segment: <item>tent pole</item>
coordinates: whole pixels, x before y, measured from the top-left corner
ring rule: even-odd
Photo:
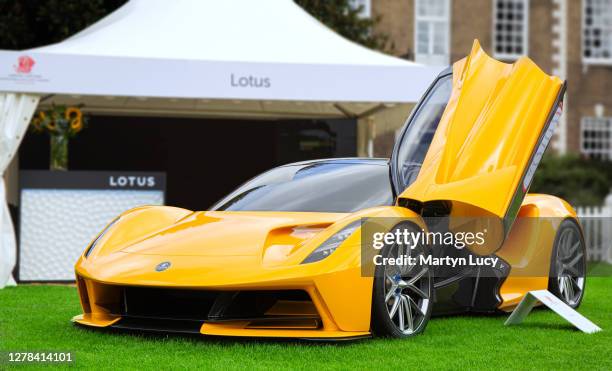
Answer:
[[[348,118],[357,118],[358,116],[358,115],[350,111],[344,107],[340,104],[339,103],[335,103],[333,106],[339,111],[343,114]]]

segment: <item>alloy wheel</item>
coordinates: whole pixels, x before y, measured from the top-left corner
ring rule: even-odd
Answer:
[[[428,307],[430,306],[431,295],[430,289],[431,285],[431,277],[429,273],[429,267],[419,263],[419,257],[424,255],[424,247],[418,246],[413,249],[406,246],[398,245],[394,245],[389,250],[388,256],[397,258],[403,255],[414,257],[418,264],[410,265],[395,266],[389,265],[385,266],[385,283],[384,288],[385,300],[388,316],[402,334],[409,335],[418,332],[427,320]]]

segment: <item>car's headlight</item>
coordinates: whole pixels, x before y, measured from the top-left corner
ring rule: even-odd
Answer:
[[[301,264],[316,262],[325,259],[335,251],[339,245],[355,232],[355,230],[361,226],[361,222],[362,221],[358,220],[349,224],[329,238],[313,251]]]
[[[85,253],[85,257],[88,257],[95,248],[100,240],[108,231],[119,219],[120,218],[116,218],[106,226],[103,230],[96,238],[91,244]]]

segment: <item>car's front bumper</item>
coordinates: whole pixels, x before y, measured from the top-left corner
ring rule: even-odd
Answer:
[[[73,318],[74,322],[87,326],[175,332],[196,332],[204,335],[307,338],[312,339],[346,339],[369,336],[373,277],[362,277],[359,265],[345,262],[339,266],[335,262],[289,267],[262,267],[246,270],[244,266],[252,267],[254,262],[246,262],[251,257],[236,257],[236,261],[245,260],[244,264],[233,264],[222,269],[209,257],[167,257],[139,255],[132,258],[123,253],[116,253],[122,255],[120,267],[106,262],[104,271],[81,260],[77,265],[77,284],[84,313]],[[251,308],[243,313],[235,313],[235,308],[228,309],[225,318],[218,310],[232,295],[241,298],[234,306]],[[161,261],[171,260],[173,273],[157,272],[152,268]],[[130,299],[130,293],[155,289],[159,293],[146,298]],[[288,292],[303,292],[303,298],[284,300]],[[169,302],[185,307],[196,307],[193,312],[172,307]],[[210,302],[203,305],[198,295],[211,295]],[[138,301],[140,308],[135,313],[133,304]],[[190,301],[189,295],[200,301]],[[253,306],[259,306],[258,312]]]

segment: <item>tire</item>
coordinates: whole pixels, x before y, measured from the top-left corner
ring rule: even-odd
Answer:
[[[372,332],[377,336],[400,338],[405,338],[417,335],[424,331],[430,318],[433,305],[433,280],[430,267],[422,264],[401,267],[386,265],[379,265],[375,267],[372,307]],[[397,257],[403,253],[417,258],[428,253],[426,246],[419,245],[413,249],[399,245],[392,245],[381,248],[381,256],[386,257]],[[407,230],[417,232],[422,231],[412,223],[402,223],[393,228],[391,232]]]
[[[586,280],[586,245],[580,228],[576,221],[572,219],[567,219],[562,222],[557,231],[552,252],[548,290],[571,307],[575,309],[579,307],[583,298]]]

